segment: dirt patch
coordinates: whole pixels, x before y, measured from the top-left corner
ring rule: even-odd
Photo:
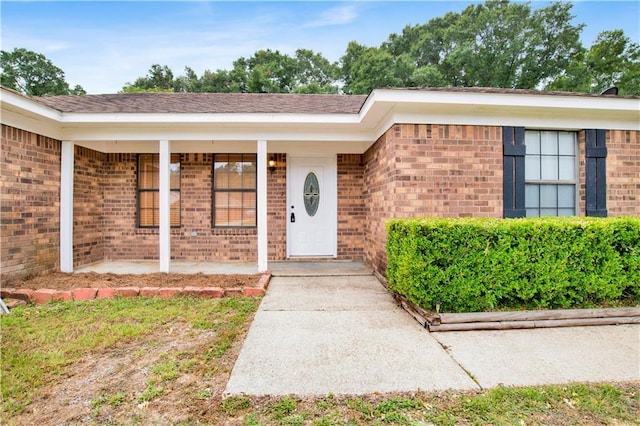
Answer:
[[[60,272],[35,276],[24,280],[7,283],[3,286],[18,289],[39,289],[68,290],[80,288],[149,287],[159,287],[163,288],[174,287],[218,287],[222,288],[241,287],[257,287],[261,274],[250,275],[234,274],[226,275],[190,274],[180,274],[172,273],[168,274],[156,273],[139,275],[135,274],[119,274],[107,273],[103,274],[93,273],[77,273],[69,274]]]
[[[181,372],[177,380],[154,382],[154,369],[168,359],[180,358],[184,362],[200,353],[206,352],[216,333],[211,330],[195,330],[185,322],[175,322],[167,325],[163,331],[147,339],[120,346],[103,353],[91,354],[73,365],[73,373],[56,384],[45,386],[24,412],[11,420],[10,424],[22,425],[45,424],[172,424],[189,421],[194,419],[217,422],[216,406],[218,405],[244,338],[244,333],[217,362],[210,373],[203,378],[198,366]],[[148,401],[144,397],[151,389],[162,396]]]

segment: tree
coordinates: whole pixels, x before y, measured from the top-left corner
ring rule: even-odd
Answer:
[[[640,95],[640,45],[631,41],[621,29],[601,32],[588,50],[583,49],[573,57],[571,62],[560,76],[546,86],[547,90],[577,91],[595,93],[599,93],[612,86],[618,86],[620,95],[629,95],[636,96]]]
[[[76,95],[83,95],[87,93],[79,84],[71,88],[66,81],[64,72],[43,55],[23,48],[16,48],[12,52],[0,51],[1,79],[1,85],[31,96]]]
[[[295,83],[294,92],[299,93],[316,93],[333,94],[338,93],[337,79],[338,75],[338,64],[332,63],[320,54],[308,49],[299,49],[296,50],[294,59],[296,63],[295,72]]]
[[[432,19],[423,25],[405,27],[402,34],[392,34],[382,47],[396,57],[408,55],[420,71],[414,79],[413,84],[423,81],[452,86],[477,86],[536,89],[542,83],[560,74],[568,65],[573,57],[581,48],[579,37],[583,25],[571,25],[571,3],[556,2],[534,11],[525,3],[511,3],[507,0],[492,0],[482,4],[470,5],[460,13],[447,13],[444,17]],[[426,80],[418,77],[430,76]]]
[[[122,91],[126,93],[133,92],[171,92],[175,91],[176,82],[172,70],[167,65],[161,66],[158,64],[153,64],[149,70],[147,76],[138,78],[132,83],[126,83]]]
[[[350,67],[350,82],[348,87],[345,87],[345,92],[356,94],[367,94],[376,88],[397,87],[406,86],[415,70],[415,66],[407,55],[402,55],[395,57],[385,50],[371,47],[362,52],[360,56]]]

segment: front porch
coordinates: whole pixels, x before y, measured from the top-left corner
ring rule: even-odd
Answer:
[[[275,276],[346,276],[369,275],[373,273],[372,268],[364,262],[354,261],[281,261],[268,263],[268,270]],[[256,274],[260,273],[257,262],[209,262],[171,261],[170,273],[187,274]],[[138,261],[104,261],[74,269],[74,273],[92,273],[137,274],[150,274],[159,272],[159,261],[152,261],[142,260]]]

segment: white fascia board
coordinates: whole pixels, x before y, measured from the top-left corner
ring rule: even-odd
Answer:
[[[26,115],[25,113],[13,110],[3,109],[0,115],[2,124],[13,127],[34,132],[35,133],[55,139],[62,140],[62,130],[58,122],[31,114]]]
[[[27,115],[33,115],[60,122],[62,115],[63,114],[59,111],[39,103],[28,97],[6,90],[2,90],[0,93],[0,102],[1,108],[4,114],[5,109],[16,110],[21,111]]]
[[[121,141],[158,140],[162,139],[175,140],[214,141],[263,140],[313,140],[340,141],[344,140],[363,141],[371,140],[372,132],[363,132],[356,126],[348,126],[344,128],[329,125],[321,126],[292,126],[288,127],[270,126],[249,126],[245,127],[209,126],[147,126],[143,127],[133,126],[109,126],[103,125],[99,127],[88,126],[78,127],[66,127],[62,129],[62,137],[67,140],[84,141],[95,141],[116,140]]]
[[[426,116],[422,114],[413,113],[395,114],[380,126],[375,136],[379,137],[395,124],[426,124],[504,126],[521,126],[533,129],[566,130],[580,130],[588,128],[599,128],[611,130],[640,130],[640,123],[630,121],[620,122],[605,117],[599,118],[570,117],[536,116],[523,116],[515,114],[507,116],[495,116],[472,114],[467,115],[461,114],[454,115],[440,114]]]
[[[235,114],[199,113],[195,114],[185,113],[63,113],[60,122],[66,125],[81,124],[87,123],[92,124],[155,124],[159,123],[166,124],[265,124],[294,124],[298,125],[313,124],[358,124],[360,120],[358,114],[268,114],[260,113],[256,114],[246,113]]]
[[[464,105],[492,106],[501,107],[506,109],[514,107],[535,108],[553,108],[560,109],[620,111],[637,112],[640,108],[640,99],[603,96],[598,96],[535,94],[467,92],[454,92],[419,90],[394,90],[376,89],[368,99],[365,105],[368,109],[379,103],[390,103],[400,106],[407,103],[417,103],[426,105],[433,104]]]

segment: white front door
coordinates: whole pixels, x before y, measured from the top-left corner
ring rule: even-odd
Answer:
[[[289,256],[337,256],[337,251],[336,241],[337,237],[337,173],[336,158],[304,158],[290,157],[288,163],[288,197],[287,210],[288,252]]]

